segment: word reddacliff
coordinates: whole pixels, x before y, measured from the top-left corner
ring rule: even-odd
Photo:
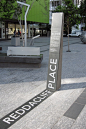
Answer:
[[[3,122],[7,123],[8,124],[12,124],[13,123],[18,119],[23,116],[31,110],[41,102],[47,98],[51,93],[50,91],[46,90],[45,91],[41,93],[37,96],[35,97],[31,100],[27,102],[23,105],[17,109],[6,116],[3,120]]]

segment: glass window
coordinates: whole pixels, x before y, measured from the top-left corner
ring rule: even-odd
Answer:
[[[59,5],[59,1],[52,1],[52,7],[57,6]]]

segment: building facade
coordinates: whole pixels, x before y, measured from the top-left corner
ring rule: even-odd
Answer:
[[[50,0],[50,4],[49,2],[50,6],[49,4],[50,8],[49,11],[50,9],[49,14],[49,23],[51,26],[52,20],[52,13],[55,9],[56,7],[62,4],[62,0]]]
[[[73,0],[74,4],[78,6],[80,6],[81,0]]]

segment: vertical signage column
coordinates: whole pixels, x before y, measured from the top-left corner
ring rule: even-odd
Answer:
[[[61,86],[61,77],[62,61],[62,56],[63,40],[63,21],[64,21],[63,17],[63,13],[53,13],[52,16],[52,20],[51,33],[50,44],[49,59],[48,70],[47,85],[47,89],[51,91],[54,91],[58,90]]]

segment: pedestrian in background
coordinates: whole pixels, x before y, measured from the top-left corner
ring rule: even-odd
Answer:
[[[14,30],[14,37],[16,34],[16,30]]]
[[[21,33],[19,29],[18,31],[18,35],[21,36]]]

